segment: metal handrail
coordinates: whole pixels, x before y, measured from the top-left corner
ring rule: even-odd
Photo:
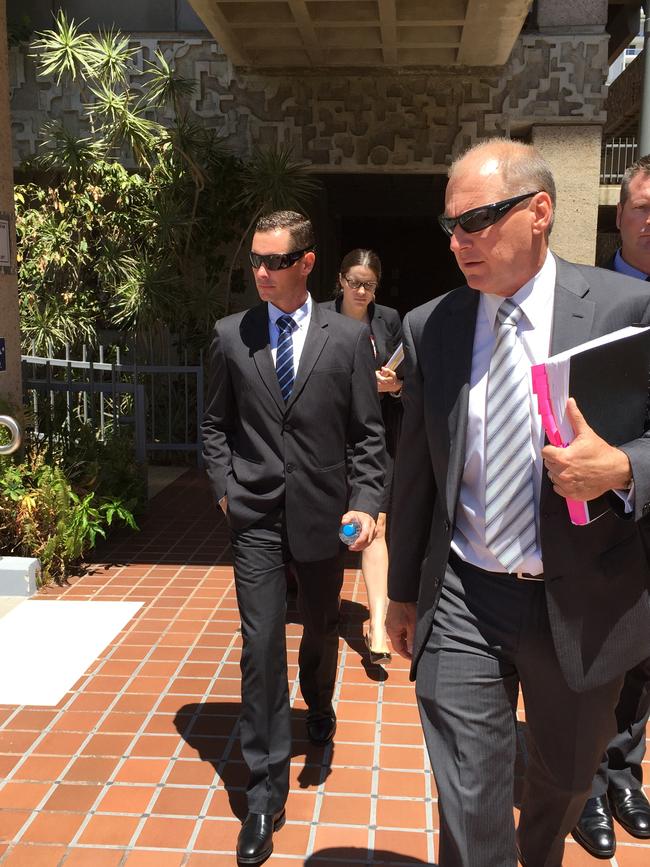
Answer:
[[[13,453],[19,449],[22,441],[22,434],[19,425],[13,417],[5,415],[0,415],[0,424],[6,427],[11,433],[11,440],[8,444],[0,445],[0,455],[8,455]]]

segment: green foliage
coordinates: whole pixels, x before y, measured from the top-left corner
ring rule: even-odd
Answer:
[[[55,29],[43,31],[33,45],[38,57],[42,56],[40,63],[41,75],[54,77],[58,85],[63,78],[68,78],[74,81],[88,74],[92,74],[95,61],[95,54],[91,35],[80,31],[73,19],[69,22],[64,11],[60,8],[55,17]]]
[[[218,134],[189,119],[187,108],[197,83],[177,74],[175,60],[158,51],[142,72],[135,69],[128,37],[115,30],[90,35],[59,9],[52,29],[39,34],[32,46],[39,73],[78,89],[87,114],[88,134],[77,138],[58,120],[44,127],[42,146],[25,168],[39,180],[16,187],[19,282],[22,324],[27,349],[34,343],[40,353],[96,341],[101,328],[125,329],[146,340],[163,329],[178,335],[183,348],[205,347],[214,318],[229,310],[233,263],[260,211],[282,207],[301,208],[317,188],[304,163],[292,159],[290,150],[256,152],[248,162],[228,151]],[[171,120],[164,125],[154,119],[157,108],[171,109]],[[137,168],[129,172],[116,160],[129,154]]]
[[[91,431],[84,429],[75,446],[63,438],[54,449],[40,446],[35,440],[28,444],[24,458],[19,463],[8,457],[0,457],[0,549],[21,556],[37,557],[41,560],[43,581],[63,581],[80,563],[100,538],[105,538],[109,527],[118,522],[137,530],[135,516],[143,507],[145,492],[142,472],[132,459],[132,444],[123,438],[115,437],[104,443],[97,442]]]

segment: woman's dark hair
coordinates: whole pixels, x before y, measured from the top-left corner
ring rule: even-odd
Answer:
[[[357,248],[346,254],[340,264],[339,274],[343,276],[353,267],[360,266],[370,269],[375,275],[378,283],[380,282],[382,273],[381,262],[378,255],[373,250]],[[338,275],[334,295],[338,296],[341,292]]]

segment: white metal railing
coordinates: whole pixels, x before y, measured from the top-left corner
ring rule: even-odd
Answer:
[[[616,185],[620,184],[626,169],[637,159],[638,151],[636,136],[629,136],[604,139],[601,154],[600,183],[604,185]]]

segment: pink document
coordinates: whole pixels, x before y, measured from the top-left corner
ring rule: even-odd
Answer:
[[[532,366],[531,370],[532,376],[532,389],[538,400],[538,411],[542,419],[543,426],[549,441],[553,446],[565,448],[569,443],[563,441],[551,404],[546,368],[544,363]],[[575,525],[584,525],[590,522],[587,502],[566,499],[567,505],[571,522]]]

